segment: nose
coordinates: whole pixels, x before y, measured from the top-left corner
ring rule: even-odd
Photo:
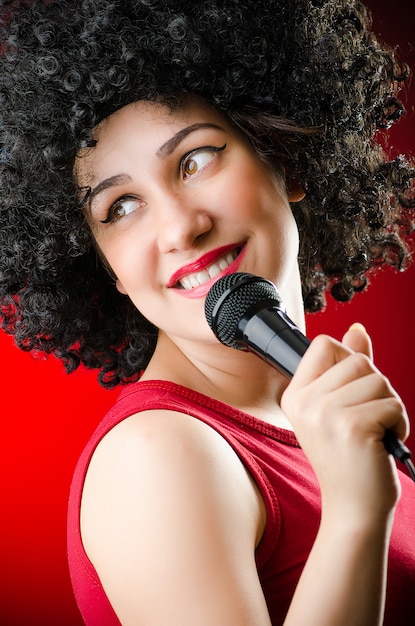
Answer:
[[[157,233],[159,250],[164,253],[189,250],[194,246],[196,241],[211,230],[213,225],[212,219],[206,209],[202,207],[196,195],[189,199],[166,197],[157,212]]]

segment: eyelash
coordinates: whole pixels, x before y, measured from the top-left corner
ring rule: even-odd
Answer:
[[[137,198],[129,195],[121,196],[117,201],[112,204],[108,212],[107,218],[104,220],[100,220],[102,224],[106,224],[114,222],[119,220],[124,216],[115,217],[115,212],[117,208],[122,206],[125,201],[132,201],[138,203],[141,201]]]
[[[212,152],[216,153],[224,151],[226,147],[226,142],[222,147],[208,146],[203,146],[193,150],[185,154],[181,160],[180,164],[180,168],[181,172],[185,175],[185,168],[187,164],[191,161],[194,155],[200,154],[204,152]],[[187,174],[187,177],[190,177],[194,174]]]
[[[209,146],[205,146],[194,149],[184,155],[180,161],[180,172],[187,178],[191,177],[193,173],[186,174],[185,169],[186,165],[192,160],[193,156],[206,152],[212,152],[216,153],[224,151],[226,147],[226,142],[222,147]],[[126,201],[131,201],[139,203],[140,199],[134,196],[129,195],[125,195],[116,200],[109,209],[108,214],[105,220],[99,220],[103,225],[117,221],[124,216],[115,217],[115,211]],[[197,169],[195,173],[197,173]]]

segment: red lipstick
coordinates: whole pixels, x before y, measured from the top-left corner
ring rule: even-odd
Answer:
[[[203,255],[198,259],[178,269],[170,278],[167,285],[168,288],[174,287],[183,277],[203,270],[230,252],[243,246],[242,242],[237,244],[231,244],[214,249]]]
[[[174,273],[169,282],[169,286],[179,295],[187,298],[194,299],[205,297],[214,283],[220,278],[224,276],[238,271],[246,252],[246,246],[242,244],[237,245],[233,244],[219,248],[208,253],[199,258],[196,262],[184,266]],[[209,266],[230,252],[242,247],[242,249],[234,261],[217,275],[198,286],[188,289],[180,287],[175,288],[175,286],[181,278],[195,272],[202,271]]]

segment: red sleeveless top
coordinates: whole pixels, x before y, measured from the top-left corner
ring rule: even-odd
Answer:
[[[283,623],[297,583],[317,533],[320,517],[320,498],[318,484],[312,469],[292,432],[277,428],[225,404],[184,387],[165,381],[150,381],[131,384],[122,391],[119,398],[90,439],[77,464],[70,492],[68,516],[68,556],[71,579],[78,606],[87,626],[121,626],[119,621],[103,589],[98,576],[83,548],[80,532],[80,508],[83,485],[89,462],[98,443],[114,426],[132,414],[151,409],[164,409],[182,412],[202,421],[210,426],[228,442],[252,475],[260,490],[267,510],[267,523],[263,537],[256,551],[257,569],[273,626],[277,626]],[[401,472],[402,494],[396,512],[390,547],[385,626],[409,626],[415,623],[415,484]]]

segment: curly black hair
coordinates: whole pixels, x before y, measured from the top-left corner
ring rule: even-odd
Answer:
[[[372,269],[385,263],[403,269],[410,256],[405,240],[412,224],[414,170],[408,158],[388,159],[376,138],[405,112],[397,93],[410,75],[407,66],[396,58],[394,51],[375,39],[368,10],[356,0],[108,0],[21,0],[0,3],[0,306],[2,326],[22,349],[53,353],[63,361],[68,372],[81,364],[100,370],[99,380],[105,387],[137,379],[153,353],[158,332],[116,288],[97,251],[84,214],[79,205],[79,192],[73,174],[75,156],[82,147],[93,145],[93,128],[112,112],[135,100],[172,102],[183,94],[198,94],[228,116],[249,137],[255,150],[267,163],[306,190],[306,199],[292,207],[300,232],[300,261],[305,309],[312,312],[324,307],[327,288],[339,300],[349,300],[355,292],[365,288]]]

